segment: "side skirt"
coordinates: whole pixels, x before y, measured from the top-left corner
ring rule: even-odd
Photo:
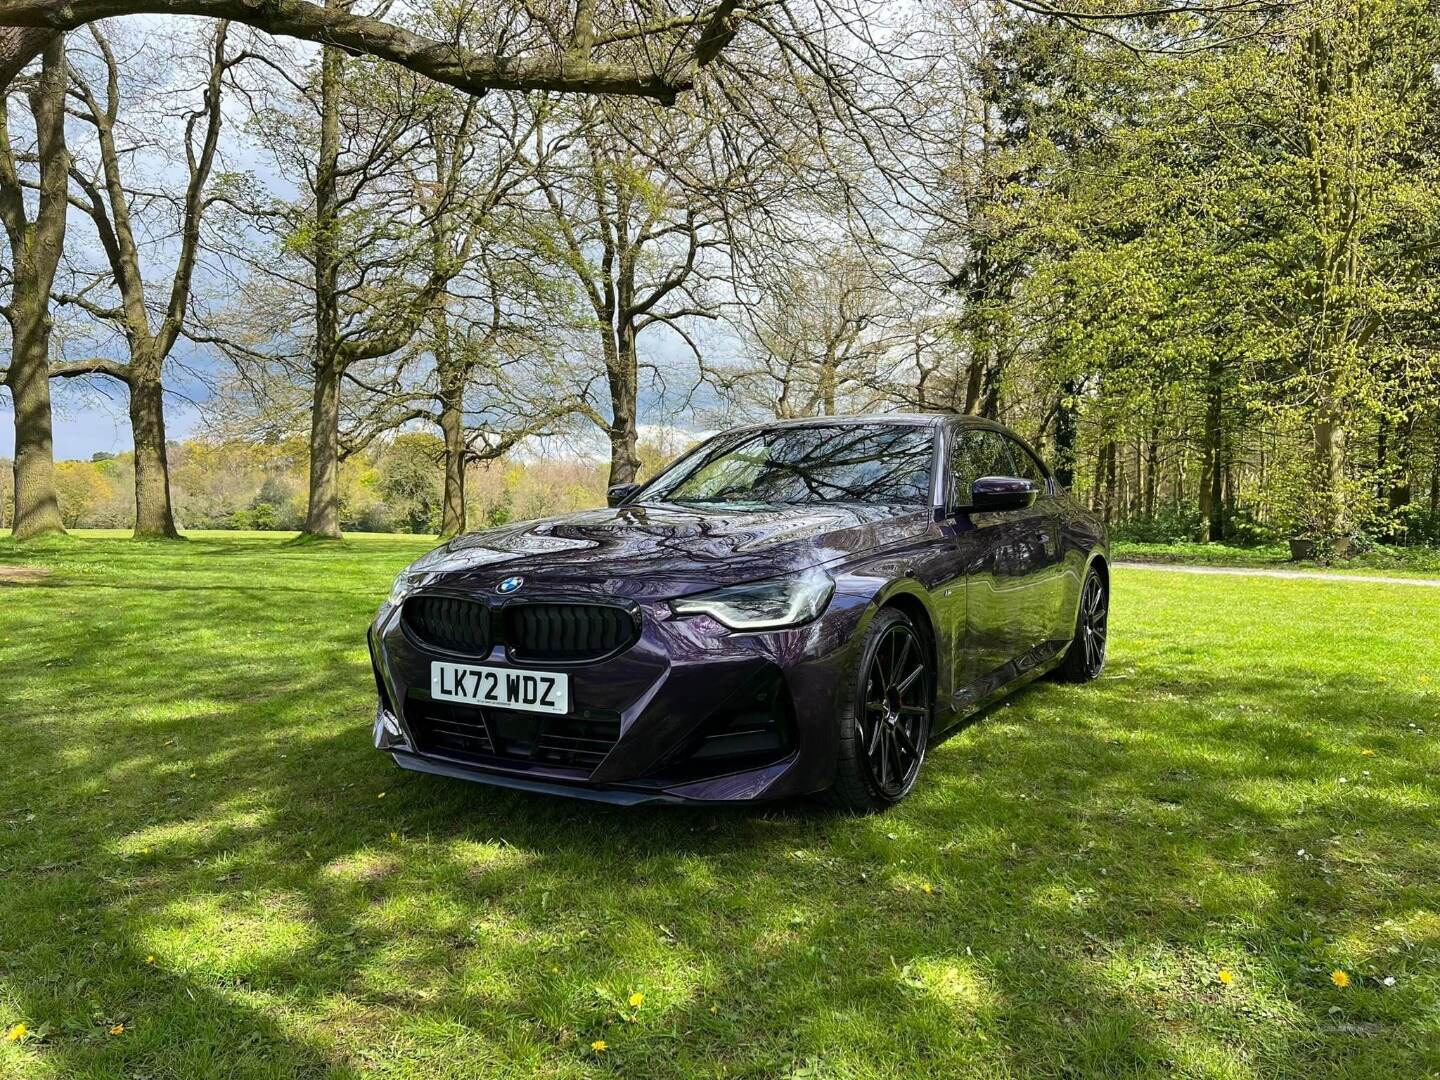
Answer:
[[[1067,640],[1062,642],[1047,641],[995,670],[978,681],[962,688],[955,694],[951,706],[951,715],[944,724],[938,726],[932,737],[949,734],[959,724],[1031,682],[1042,677],[1060,664],[1071,641]]]

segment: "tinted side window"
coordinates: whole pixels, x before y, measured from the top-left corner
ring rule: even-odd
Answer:
[[[998,432],[985,429],[962,429],[957,432],[951,455],[951,500],[953,505],[968,505],[970,501],[970,489],[975,480],[985,476],[1012,476],[1012,467],[1006,438]]]
[[[1047,475],[1041,464],[1019,443],[1013,440],[1008,440],[1015,471],[1012,475],[1037,482],[1044,489],[1047,482]]]

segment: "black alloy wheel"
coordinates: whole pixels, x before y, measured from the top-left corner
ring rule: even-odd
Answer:
[[[896,609],[885,609],[876,617],[861,655],[861,669],[854,708],[843,718],[837,778],[830,795],[844,808],[861,812],[883,809],[903,798],[914,785],[924,759],[931,726],[935,688],[928,644],[909,618]]]
[[[1104,668],[1108,635],[1108,586],[1102,574],[1092,567],[1087,574],[1080,601],[1075,634],[1064,660],[1056,671],[1063,681],[1076,682],[1088,682],[1097,679]]]

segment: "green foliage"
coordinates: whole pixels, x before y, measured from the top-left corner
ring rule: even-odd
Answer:
[[[1202,31],[1171,19],[1119,32],[1129,44],[1162,45],[1180,32],[1210,34],[1205,47],[1147,56],[1069,28],[1037,27],[1017,15],[991,47],[1007,149],[996,168],[1011,180],[1005,196],[989,212],[999,228],[1001,260],[1023,259],[1027,270],[1008,303],[1013,316],[1042,328],[1041,347],[1007,370],[1011,401],[1047,403],[1065,380],[1078,381],[1082,462],[1077,485],[1097,503],[1110,495],[1082,460],[1096,461],[1109,445],[1164,447],[1163,488],[1199,509],[1209,474],[1222,472],[1257,526],[1323,538],[1384,536],[1395,532],[1372,495],[1402,451],[1410,477],[1425,477],[1437,451],[1423,433],[1440,419],[1440,116],[1440,10],[1422,0],[1305,0],[1263,29],[1243,11]],[[1111,508],[1114,520],[1146,517],[1138,470],[1121,468],[1122,505]],[[1381,425],[1391,431],[1391,463],[1381,464]],[[1212,511],[1233,518],[1234,503]]]
[[[443,507],[443,484],[439,469],[444,455],[444,442],[432,434],[406,433],[396,437],[386,450],[380,469],[378,491],[403,530],[414,533],[438,533]]]

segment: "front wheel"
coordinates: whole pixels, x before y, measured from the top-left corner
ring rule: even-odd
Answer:
[[[924,759],[934,706],[935,682],[928,646],[919,630],[903,612],[888,607],[876,615],[866,635],[848,705],[841,715],[836,780],[829,793],[832,801],[844,809],[857,813],[876,812],[901,801],[914,785]]]
[[[1075,634],[1063,660],[1056,670],[1056,677],[1061,681],[1079,683],[1092,681],[1099,677],[1105,664],[1108,633],[1108,585],[1101,572],[1092,566],[1088,571],[1082,591],[1076,624]]]

